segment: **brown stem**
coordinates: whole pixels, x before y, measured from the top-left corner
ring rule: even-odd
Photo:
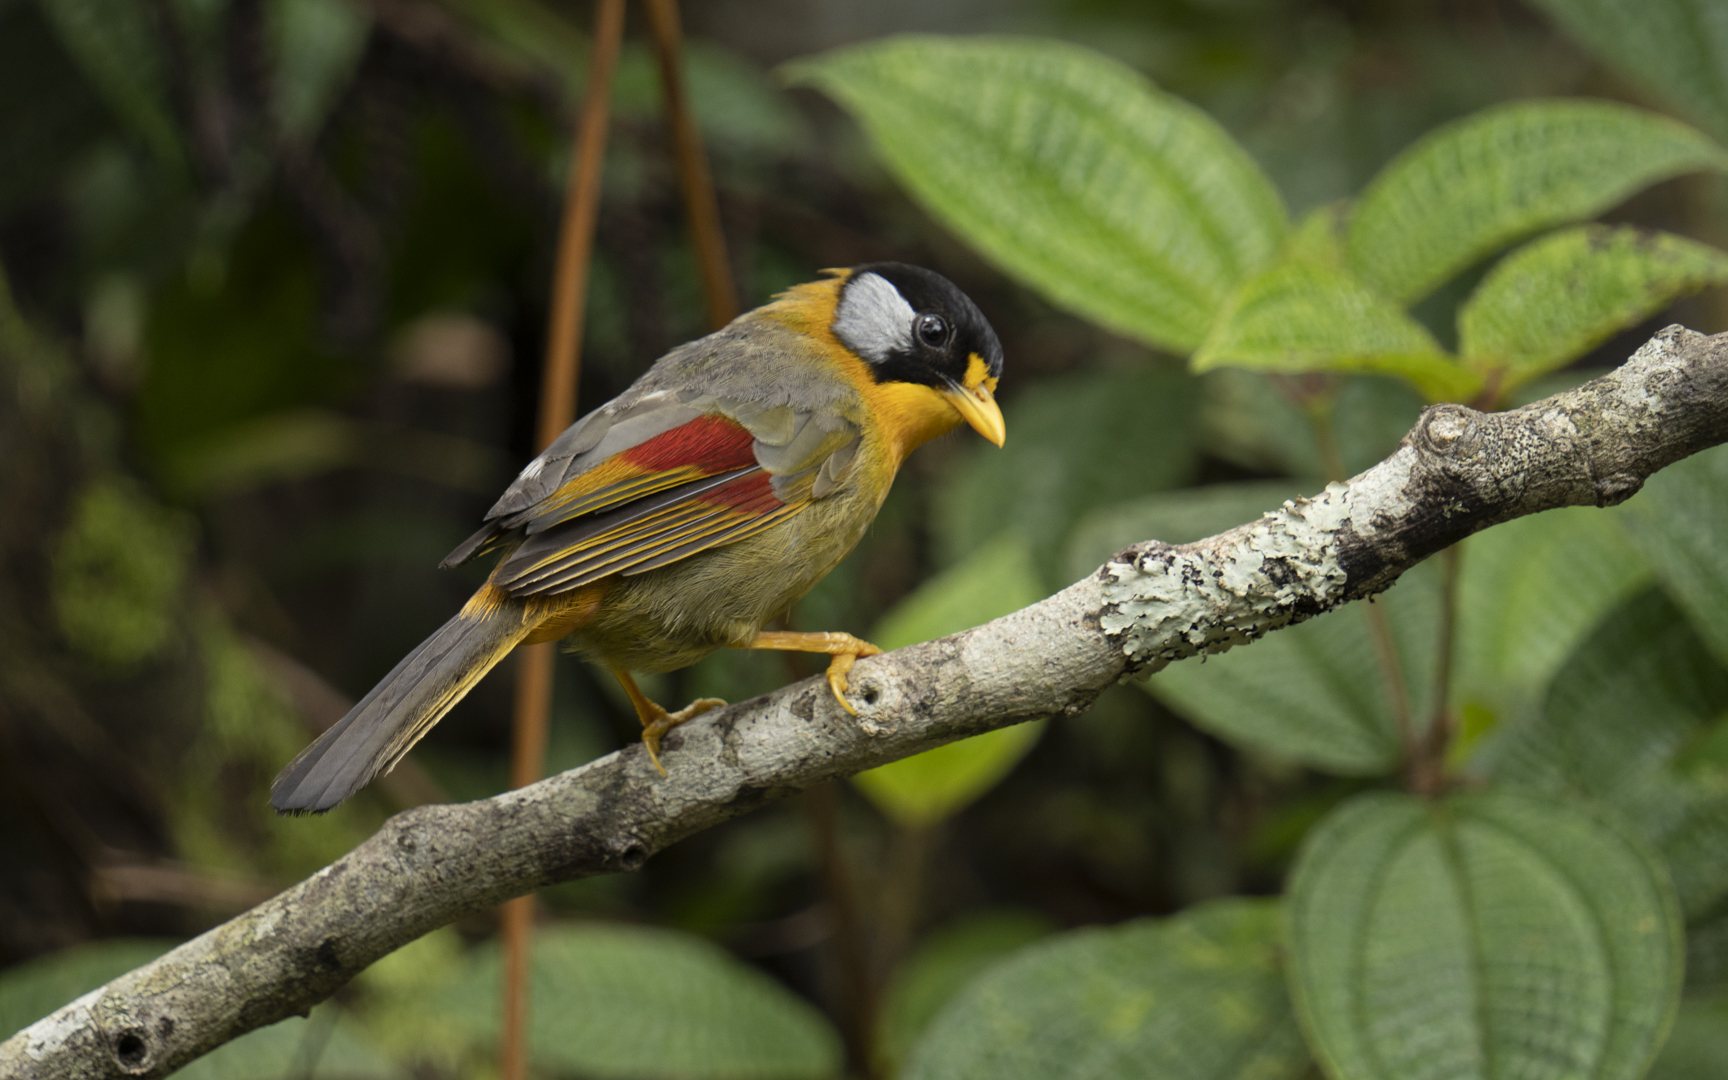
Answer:
[[[703,283],[709,327],[718,330],[738,314],[737,295],[727,257],[724,235],[720,224],[717,197],[700,137],[689,108],[683,77],[679,15],[676,0],[644,0],[657,55],[664,93],[664,106]]]
[[[886,875],[880,907],[876,970],[885,976],[895,970],[907,950],[917,924],[924,894],[925,875],[931,855],[941,831],[939,824],[898,827],[886,861]]]
[[[838,999],[842,1033],[850,1055],[867,1080],[874,1080],[879,1075],[873,1051],[876,1022],[876,997],[854,885],[841,848],[838,825],[839,787],[835,782],[810,787],[805,794],[805,808],[816,842],[823,885],[833,916]]]
[[[1457,729],[1457,717],[1450,703],[1449,695],[1454,653],[1463,546],[1454,544],[1439,554],[1443,577],[1432,716],[1417,753],[1411,760],[1406,782],[1412,791],[1427,796],[1439,795],[1444,791],[1446,759]]]
[[[1316,396],[1308,400],[1305,405],[1313,430],[1322,466],[1328,482],[1336,482],[1346,479],[1347,473],[1333,423],[1332,401],[1329,395],[1324,397]]]
[[[608,122],[611,81],[621,46],[624,17],[623,0],[601,0],[597,7],[589,82],[576,133],[554,275],[551,315],[537,428],[537,447],[547,447],[574,419],[580,360],[580,348]],[[534,898],[531,893],[504,905],[502,923],[504,956],[500,1074],[503,1080],[524,1080],[528,1067],[529,948],[534,912]],[[549,642],[525,648],[519,673],[513,729],[512,787],[524,787],[537,781],[543,774],[556,646]]]
[[[623,0],[601,0],[597,7],[592,64],[583,108],[578,123],[557,252],[548,342],[536,442],[542,448],[550,444],[575,418],[575,397],[591,255],[600,193],[601,168],[607,137],[610,89],[622,38],[624,14]]]

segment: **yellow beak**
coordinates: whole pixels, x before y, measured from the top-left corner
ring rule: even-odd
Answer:
[[[951,382],[947,389],[940,391],[972,428],[985,438],[999,447],[1004,444],[1006,432],[1004,418],[988,385],[981,381],[970,388]]]

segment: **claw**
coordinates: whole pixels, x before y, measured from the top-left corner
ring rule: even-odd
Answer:
[[[846,694],[849,687],[847,675],[860,656],[877,655],[883,650],[864,642],[858,642],[863,647],[857,652],[841,653],[834,655],[826,672],[827,681],[836,700],[850,715],[857,716],[857,712],[847,699]]]
[[[643,741],[652,762],[663,777],[668,774],[659,757],[660,742],[663,736],[674,728],[713,708],[723,707],[727,704],[724,700],[716,698],[700,698],[675,713],[671,713],[650,700],[645,703],[652,709],[653,718],[644,721]]]

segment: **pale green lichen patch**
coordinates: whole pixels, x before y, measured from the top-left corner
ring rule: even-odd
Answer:
[[[1295,619],[1297,604],[1325,608],[1340,602],[1348,576],[1338,561],[1338,536],[1352,525],[1360,487],[1334,483],[1314,498],[1294,500],[1231,533],[1221,542],[1150,551],[1131,562],[1108,563],[1102,629],[1120,639],[1135,667],[1154,666],[1201,652],[1221,651]],[[1386,478],[1369,476],[1367,487],[1378,488]]]

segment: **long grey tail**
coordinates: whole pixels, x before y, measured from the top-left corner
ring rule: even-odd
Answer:
[[[472,604],[410,653],[340,721],[326,731],[283,769],[272,784],[271,803],[281,813],[320,813],[335,807],[379,775],[387,772],[493,667],[533,629],[516,605],[506,604],[472,613]]]

